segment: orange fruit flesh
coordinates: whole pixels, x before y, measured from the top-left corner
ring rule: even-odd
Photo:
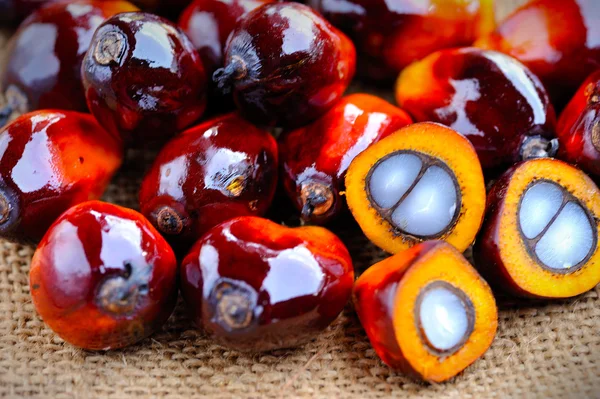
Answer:
[[[531,256],[521,233],[518,220],[518,212],[522,197],[529,185],[534,181],[541,178],[555,182],[574,196],[590,213],[595,224],[592,227],[598,236],[600,225],[600,193],[592,180],[579,170],[565,163],[551,159],[539,159],[526,162],[517,167],[509,181],[498,226],[497,249],[506,273],[514,285],[531,296],[547,298],[564,298],[578,295],[590,290],[600,282],[600,252],[597,245],[584,265],[572,273],[556,273],[540,266],[537,260]]]
[[[390,257],[374,265],[365,271],[356,282],[353,291],[353,299],[356,311],[373,347],[380,358],[388,365],[407,374],[413,374],[412,369],[403,356],[397,343],[392,322],[393,302],[398,283],[415,258],[419,256],[423,251],[430,247],[432,242],[427,242],[416,246],[396,256]]]
[[[494,298],[488,285],[458,251],[444,241],[427,241],[372,266],[357,280],[354,290],[354,302],[359,317],[376,352],[386,364],[406,374],[432,382],[442,382],[458,374],[487,351],[493,340],[497,329],[497,310]],[[415,320],[415,309],[418,298],[423,289],[433,282],[443,282],[451,285],[463,293],[471,301],[474,320],[471,333],[457,350],[448,354],[434,353],[424,341],[419,326],[419,321]]]
[[[488,285],[462,255],[455,248],[445,243],[441,242],[415,260],[398,285],[394,302],[393,323],[397,341],[404,357],[418,375],[426,381],[441,382],[455,376],[484,354],[490,346],[495,336],[497,328],[497,309],[494,297]],[[474,318],[473,330],[461,347],[447,355],[435,353],[423,342],[415,316],[415,306],[422,289],[431,283],[439,281],[447,283],[462,292],[472,302]]]
[[[356,157],[349,167],[346,179],[346,194],[349,207],[354,217],[367,237],[378,246],[388,252],[395,253],[405,250],[424,240],[414,236],[402,233],[398,228],[386,220],[373,205],[369,196],[367,179],[371,170],[382,158],[399,151],[412,151],[423,154],[443,162],[454,175],[457,183],[462,205],[457,217],[452,225],[436,237],[453,245],[460,251],[464,251],[473,241],[481,225],[484,213],[486,197],[483,174],[477,155],[470,142],[452,129],[436,123],[424,122],[410,125],[402,129],[373,145]]]

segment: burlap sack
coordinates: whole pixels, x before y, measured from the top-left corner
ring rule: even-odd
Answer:
[[[82,397],[120,398],[125,396],[186,398],[191,397],[279,398],[284,397],[339,398],[497,398],[516,397],[589,398],[600,397],[600,303],[599,288],[573,300],[543,304],[500,302],[499,334],[487,354],[452,381],[440,385],[419,384],[389,369],[376,357],[350,304],[335,323],[315,340],[301,348],[261,354],[242,354],[219,347],[193,328],[181,305],[161,332],[130,348],[103,353],[80,350],[66,344],[49,330],[36,315],[29,296],[28,271],[33,248],[0,242],[0,396],[61,398]],[[122,172],[118,175],[105,196],[106,200],[136,208],[137,190],[145,166],[151,160],[149,155],[131,154]],[[358,273],[385,255],[364,240],[356,226],[340,226],[337,231],[350,248]],[[0,39],[0,49],[5,47],[6,31]],[[499,3],[504,12],[513,1]]]

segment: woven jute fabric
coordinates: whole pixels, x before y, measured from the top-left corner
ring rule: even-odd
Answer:
[[[336,321],[312,342],[300,348],[259,354],[245,354],[225,349],[215,344],[193,327],[181,303],[162,330],[137,345],[121,350],[105,352],[93,352],[77,349],[65,343],[46,327],[36,314],[29,293],[28,274],[33,248],[0,241],[0,397],[84,398],[159,397],[285,398],[290,397],[325,398],[379,398],[390,397],[413,398],[600,398],[600,292],[598,288],[580,297],[566,301],[534,304],[527,302],[509,303],[500,300],[499,331],[491,349],[478,361],[453,380],[439,385],[421,384],[392,371],[379,360],[372,348],[350,304]],[[152,159],[150,154],[131,153],[105,196],[105,200],[135,208],[138,187],[145,168]],[[367,242],[355,225],[341,226],[335,229],[351,250],[358,273],[386,255]],[[8,33],[4,32],[0,38],[0,48],[4,48]]]

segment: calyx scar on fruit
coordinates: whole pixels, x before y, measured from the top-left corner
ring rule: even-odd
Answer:
[[[346,179],[346,196],[350,210],[366,236],[377,245],[388,252],[396,253],[423,241],[434,239],[446,240],[462,252],[472,243],[481,225],[484,213],[486,197],[483,174],[476,153],[469,141],[453,130],[440,124],[425,122],[407,126],[373,145],[356,157],[349,167]]]
[[[81,72],[88,108],[103,127],[129,145],[140,147],[162,144],[200,118],[206,108],[207,77],[201,60],[193,45],[180,28],[167,20],[152,14],[138,12],[119,14],[107,20],[96,30],[89,49],[83,61]]]
[[[361,322],[376,352],[383,361],[391,367],[409,375],[431,382],[443,382],[459,373],[485,353],[493,341],[497,328],[497,309],[491,289],[464,257],[453,246],[441,241],[427,241],[378,263],[366,270],[356,282],[353,292],[355,307]]]
[[[309,125],[283,134],[280,138],[279,149],[280,153],[282,177],[284,188],[296,207],[301,212],[302,220],[314,223],[325,223],[336,217],[345,207],[345,201],[342,195],[346,171],[354,157],[374,143],[412,122],[410,116],[404,111],[377,97],[367,94],[352,94],[343,98],[323,116]]]
[[[111,204],[95,201],[78,204],[64,213],[48,231],[35,253],[32,262],[30,274],[30,287],[35,308],[47,325],[64,340],[78,347],[94,350],[121,348],[134,343],[148,336],[159,328],[170,316],[177,298],[177,263],[173,252],[167,243],[142,215],[134,211]]]
[[[579,295],[591,289],[600,282],[600,253],[598,249],[598,237],[600,226],[600,191],[590,178],[578,169],[560,161],[551,159],[539,159],[518,164],[505,173],[494,185],[489,195],[485,223],[475,246],[476,264],[483,274],[495,287],[513,295],[536,298],[564,298]]]
[[[104,192],[110,180],[122,163],[123,153],[119,140],[103,130],[91,115],[72,111],[42,110],[22,115],[0,130],[0,232],[0,237],[19,242],[38,242],[53,222],[65,211],[72,206],[91,199],[98,199]]]
[[[194,242],[212,227],[226,220],[239,216],[264,214],[271,203],[277,184],[277,145],[274,138],[266,131],[256,127],[243,119],[238,115],[233,113],[214,118],[181,133],[170,141],[160,152],[142,182],[139,197],[141,211],[172,244],[178,252],[186,253]]]
[[[343,243],[332,233],[320,227],[288,228],[258,217],[240,217],[221,224],[212,229],[197,242],[183,261],[181,267],[182,293],[198,327],[202,328],[218,342],[230,348],[247,351],[263,351],[300,345],[313,338],[337,317],[350,298],[354,276],[351,258]]]

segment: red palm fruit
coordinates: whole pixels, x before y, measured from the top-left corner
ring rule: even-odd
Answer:
[[[274,1],[272,0],[195,0],[184,10],[179,19],[179,25],[188,36],[198,51],[201,57],[206,70],[211,75],[215,70],[223,65],[223,54],[228,36],[242,17],[259,6]]]
[[[560,144],[558,158],[577,165],[588,173],[596,177],[600,177],[600,70],[589,76],[563,111],[558,122],[557,133]]]
[[[94,31],[105,19],[121,12],[138,10],[129,1],[110,1],[76,0],[58,2],[39,9],[23,22],[12,37],[8,46],[6,66],[0,80],[0,85],[8,104],[0,113],[0,127],[13,112],[24,113],[34,110],[45,108],[86,111],[86,103],[80,76],[81,63],[90,43]]]
[[[473,249],[474,259],[479,270],[493,288],[506,294],[525,298],[548,299],[568,298],[580,295],[592,289],[600,283],[600,252],[598,248],[598,237],[600,233],[600,191],[594,182],[582,171],[564,162],[553,159],[536,159],[516,164],[495,181],[489,192],[485,220]]]
[[[421,59],[433,52],[445,48],[465,46],[471,45],[479,35],[489,32],[494,26],[493,0],[429,0],[423,1],[409,0],[310,0],[306,2],[324,15],[332,24],[347,34],[353,41],[359,54],[358,63],[359,75],[378,81],[388,81],[394,79],[402,69],[411,63]]]
[[[408,67],[401,73],[396,86],[397,103],[418,121],[430,121],[442,123],[454,129],[469,139],[475,147],[483,168],[488,170],[509,165],[524,159],[555,155],[556,150],[555,129],[556,119],[554,110],[547,93],[540,80],[522,64],[513,58],[498,52],[473,48],[443,49]]]
[[[334,234],[323,228],[317,227],[288,228],[259,217],[240,217],[218,225],[197,242],[182,262],[181,271],[182,294],[198,327],[203,329],[218,342],[230,348],[246,351],[263,351],[300,345],[313,338],[339,315],[350,298],[354,277],[354,273],[350,256],[344,245]]]
[[[286,133],[280,138],[280,154],[282,179],[286,192],[302,215],[304,221],[316,223],[325,223],[339,214],[344,208],[345,202],[342,196],[346,171],[354,158],[372,144],[412,122],[410,116],[402,110],[377,97],[366,94],[353,94],[345,97],[323,116],[309,125]]]
[[[86,349],[97,350],[115,349],[130,345],[152,334],[167,320],[173,309],[177,298],[177,263],[173,252],[167,243],[142,215],[134,211],[111,204],[95,201],[90,201],[71,208],[60,217],[44,237],[33,257],[30,273],[30,286],[33,302],[38,313],[44,321],[53,331],[70,344]]]
[[[526,3],[501,22],[494,32],[478,40],[476,46],[500,51],[518,59],[540,78],[548,90],[556,106],[560,109],[570,98],[587,76],[600,67],[600,32],[595,27],[600,16],[600,10],[597,0],[534,0]]]
[[[148,13],[122,13],[104,22],[95,33],[89,50],[85,57],[82,68],[82,76],[89,109],[103,126],[110,132],[122,138],[128,145],[149,146],[162,143],[200,118],[206,107],[207,78],[201,60],[191,42],[179,28],[163,18]]]
[[[265,213],[273,197],[277,179],[277,149],[275,140],[269,133],[257,128],[235,114],[228,114],[205,122],[182,133],[171,141],[162,149],[142,183],[139,200],[141,211],[161,233],[167,237],[178,252],[187,250],[203,234],[218,223],[242,215],[261,215]]]
[[[283,2],[266,4],[254,10],[241,19],[230,36],[226,47],[224,67],[215,72],[213,79],[222,93],[232,91],[235,103],[244,116],[259,124],[291,127],[304,125],[319,117],[335,104],[343,94],[354,75],[356,56],[354,46],[350,40],[309,7],[296,3]]]
[[[227,38],[239,20],[249,12],[261,5],[275,0],[195,0],[184,10],[179,19],[179,25],[188,36],[198,51],[208,76],[210,80],[215,70],[223,66],[223,55]],[[208,112],[221,112],[235,108],[230,94],[222,95],[211,80],[209,85],[211,93]]]
[[[51,224],[65,211],[73,205],[92,199],[97,199],[102,195],[109,181],[122,162],[122,151],[120,142],[102,129],[91,115],[68,111],[53,111],[45,110],[26,114],[18,118],[0,130],[0,236],[17,242],[38,242]]]

